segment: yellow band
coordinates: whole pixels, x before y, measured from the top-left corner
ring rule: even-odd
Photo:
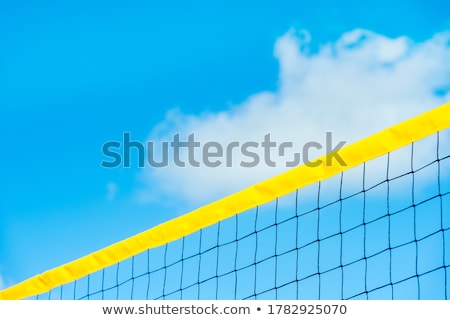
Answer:
[[[339,155],[347,165],[343,166],[336,162],[326,165],[326,155],[313,161],[321,161],[321,165],[314,167],[303,165],[254,185],[167,222],[81,258],[33,277],[7,289],[0,291],[0,299],[21,299],[49,291],[52,289],[71,282],[127,259],[148,249],[157,247],[181,238],[244,211],[271,201],[305,186],[324,180],[344,171],[430,135],[450,127],[450,102],[441,106],[347,146],[339,150]]]

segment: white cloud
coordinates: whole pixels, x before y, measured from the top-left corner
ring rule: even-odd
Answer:
[[[6,289],[6,285],[4,280],[1,274],[0,275],[0,290],[4,289],[5,287]]]
[[[226,145],[230,142],[262,141],[265,134],[271,133],[272,140],[279,142],[291,141],[299,148],[309,141],[325,142],[325,132],[331,131],[335,142],[342,140],[352,142],[450,100],[450,33],[440,33],[421,43],[416,43],[406,37],[390,38],[365,30],[356,29],[343,35],[336,42],[323,45],[317,53],[308,53],[309,34],[291,30],[277,40],[274,51],[279,63],[279,88],[274,92],[260,92],[249,96],[246,100],[226,111],[196,115],[184,114],[176,109],[168,112],[165,120],[153,130],[148,139],[154,141],[170,140],[173,134],[179,132],[183,141],[191,133],[195,133],[196,141],[218,141]],[[140,177],[143,184],[137,195],[141,201],[166,201],[166,199],[188,201],[196,205],[206,202],[235,191],[285,170],[285,166],[270,168],[262,164],[254,168],[245,168],[235,165],[230,168],[222,166],[215,168],[181,168],[171,165],[166,168],[145,169]],[[242,158],[235,156],[232,161],[237,164]]]
[[[112,182],[108,182],[106,186],[107,190],[107,199],[108,201],[112,201],[116,198],[118,190],[118,185]]]

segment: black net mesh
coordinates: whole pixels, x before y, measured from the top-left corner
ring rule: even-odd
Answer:
[[[146,252],[108,268],[33,298],[42,299],[447,299],[450,293],[448,287],[450,272],[450,155],[449,129],[349,170],[332,178],[296,191],[272,202],[240,214],[169,244]]]

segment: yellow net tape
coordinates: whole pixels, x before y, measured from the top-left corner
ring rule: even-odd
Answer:
[[[268,202],[308,185],[324,180],[344,171],[442,130],[450,127],[450,102],[425,113],[379,132],[339,150],[339,155],[347,165],[345,167],[336,162],[327,165],[325,155],[312,161],[321,161],[321,165],[315,167],[303,165],[261,182],[157,226],[76,260],[33,277],[0,292],[0,299],[21,299],[43,293],[60,286],[71,282],[127,259],[148,249],[157,247],[181,238],[232,216]]]

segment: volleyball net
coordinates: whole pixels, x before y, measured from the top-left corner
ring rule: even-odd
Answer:
[[[447,299],[450,292],[450,166],[450,107],[448,103],[343,148],[338,153],[347,165],[326,162],[327,155],[316,159],[323,163],[318,166],[303,165],[286,172],[74,261],[43,273],[0,292],[0,299],[279,299]]]

